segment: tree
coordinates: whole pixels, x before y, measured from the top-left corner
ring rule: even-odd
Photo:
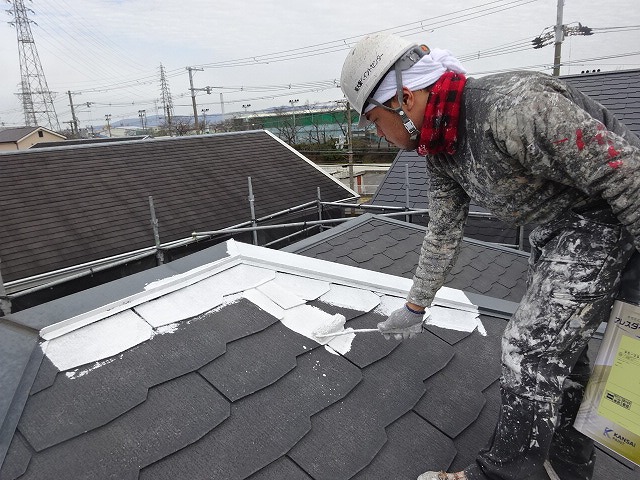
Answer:
[[[173,117],[176,135],[181,136],[187,135],[193,128],[193,124],[190,118],[182,117],[177,117],[179,118]]]

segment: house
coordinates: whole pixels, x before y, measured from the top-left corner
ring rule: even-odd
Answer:
[[[353,189],[359,194],[363,196],[369,196],[373,194],[384,177],[390,166],[389,164],[355,164],[350,166],[347,164],[339,165],[318,165],[328,173],[338,179],[344,184],[348,186],[353,182]]]
[[[23,127],[13,127],[0,129],[0,152],[8,151],[23,150],[27,149],[40,142],[50,142],[66,140],[64,136],[48,129],[43,127],[36,127],[27,126]]]
[[[0,277],[13,304],[13,311],[137,271],[209,246],[231,237],[252,242],[252,233],[247,231],[223,232],[231,227],[243,228],[342,216],[342,210],[322,206],[318,201],[335,202],[357,199],[357,195],[266,130],[223,134],[114,142],[33,149],[0,155],[0,167],[4,182],[0,197],[3,208],[0,218]],[[256,234],[257,243],[265,245],[302,229],[260,229]],[[218,232],[194,237],[193,232]]]
[[[30,148],[40,148],[64,146],[96,144],[102,143],[119,142],[125,140],[144,140],[150,138],[145,135],[138,135],[140,136],[118,137],[109,137],[91,138],[69,139],[62,141],[43,142],[35,144]]]
[[[231,240],[164,265],[0,318],[0,362],[4,381],[0,396],[0,476],[3,480],[48,478],[259,479],[415,479],[424,469],[461,469],[488,440],[497,417],[500,334],[515,303],[444,287],[438,294],[427,331],[408,342],[387,341],[375,332],[318,337],[323,327],[341,327],[342,314],[346,329],[372,327],[403,302],[411,280]],[[600,451],[595,478],[636,479],[634,467]]]

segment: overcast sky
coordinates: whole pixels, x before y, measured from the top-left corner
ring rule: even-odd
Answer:
[[[557,0],[467,0],[456,2],[421,0],[330,0],[314,1],[292,0],[79,0],[25,0],[32,22],[31,29],[50,91],[54,92],[56,112],[61,126],[71,118],[67,91],[71,91],[81,126],[104,124],[104,115],[111,114],[112,124],[123,118],[135,118],[141,108],[150,116],[161,110],[160,63],[165,67],[176,114],[192,114],[187,65],[202,69],[194,72],[194,88],[213,87],[209,96],[202,90],[197,94],[198,112],[207,107],[210,115],[222,112],[221,93],[226,114],[287,105],[297,99],[299,105],[338,100],[344,98],[337,85],[343,60],[349,49],[364,34],[385,30],[430,46],[449,49],[462,60],[472,77],[510,69],[528,69],[552,72],[554,45],[533,50],[530,40],[549,31],[557,19]],[[640,68],[640,3],[636,0],[565,0],[563,24],[576,28],[578,22],[594,29],[594,36],[567,36],[562,48],[563,74],[578,74],[585,69],[618,70]],[[20,70],[16,29],[8,24],[13,17],[2,10],[5,22],[0,23],[0,124],[7,126],[25,125],[19,96]]]

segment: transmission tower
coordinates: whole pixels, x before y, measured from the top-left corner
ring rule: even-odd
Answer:
[[[9,23],[16,28],[18,44],[21,78],[21,93],[17,94],[21,97],[26,126],[46,126],[53,131],[59,131],[60,127],[53,102],[52,94],[48,87],[31,30],[30,23],[36,23],[29,20],[27,13],[34,11],[25,7],[24,0],[7,0],[13,5],[9,12],[13,17],[13,21]]]
[[[165,70],[162,64],[160,64],[160,72],[161,92],[163,107],[163,111],[165,116],[166,122],[165,122],[170,132],[171,131],[174,112],[171,94],[170,92]]]

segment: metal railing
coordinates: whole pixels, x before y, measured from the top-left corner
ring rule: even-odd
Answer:
[[[404,216],[409,223],[414,215],[428,215],[428,209],[415,209],[410,207],[409,180],[406,171],[406,206],[376,205],[353,203],[358,197],[351,197],[339,202],[322,202],[320,188],[317,188],[317,199],[257,218],[251,178],[248,176],[249,204],[250,219],[235,225],[221,229],[206,231],[194,231],[188,237],[165,243],[161,242],[158,226],[160,221],[156,215],[152,196],[148,197],[154,245],[141,249],[21,279],[3,283],[0,270],[0,299],[3,310],[10,309],[11,298],[15,298],[132,262],[154,255],[158,265],[164,263],[164,252],[207,239],[213,239],[218,236],[251,232],[254,245],[258,245],[258,232],[270,230],[298,229],[263,245],[271,246],[307,233],[312,230],[349,221],[352,217],[324,218],[325,208],[339,208],[347,210],[356,215],[369,211],[379,211],[378,215],[389,217]],[[265,223],[293,213],[299,213],[310,216],[314,216],[318,219],[265,225]],[[469,217],[496,218],[489,213],[471,212]],[[522,248],[523,234],[519,232],[520,245],[508,245]]]

